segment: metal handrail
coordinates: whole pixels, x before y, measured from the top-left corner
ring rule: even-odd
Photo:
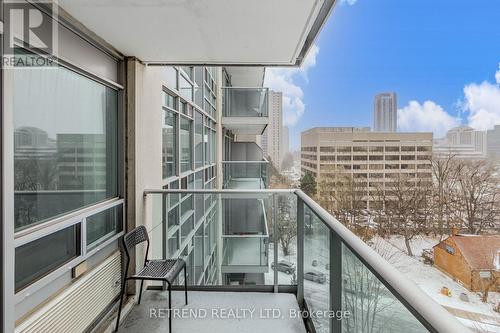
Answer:
[[[221,161],[222,164],[266,164],[270,163],[266,160],[245,161],[241,160],[236,160],[234,161],[228,160],[224,161]]]
[[[363,263],[413,315],[428,329],[433,332],[472,332],[462,324],[456,318],[424,292],[414,283],[406,278],[375,251],[301,190],[297,189],[263,189],[241,190],[226,189],[194,190],[181,190],[177,189],[165,190],[144,190],[144,196],[151,194],[179,194],[183,193],[206,194],[295,194],[327,227],[341,239],[342,243],[350,249]]]

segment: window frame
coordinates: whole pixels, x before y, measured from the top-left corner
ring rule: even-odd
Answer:
[[[2,164],[5,165],[4,174],[5,185],[2,189],[2,196],[8,198],[5,202],[4,211],[12,211],[4,216],[4,221],[12,221],[12,225],[4,232],[11,233],[13,241],[8,244],[4,244],[4,249],[10,249],[3,254],[12,257],[10,266],[14,267],[16,248],[54,233],[61,230],[79,224],[80,231],[79,244],[75,244],[79,250],[80,255],[66,262],[51,270],[18,291],[14,291],[13,298],[14,304],[18,304],[46,286],[53,283],[60,277],[68,273],[77,265],[93,256],[99,251],[117,241],[124,233],[126,223],[125,202],[123,198],[124,188],[124,165],[125,147],[123,126],[124,122],[124,86],[119,83],[90,72],[74,63],[59,58],[51,57],[51,61],[58,66],[70,71],[75,74],[114,90],[117,92],[117,146],[117,170],[116,174],[117,190],[117,195],[54,217],[16,232],[14,226],[14,189],[13,185],[14,165],[14,125],[12,121],[15,110],[11,104],[4,110],[8,115],[7,120],[3,125],[2,131],[7,140],[2,140]],[[86,237],[86,217],[91,216],[110,208],[122,204],[122,231],[109,238],[91,249],[87,250]],[[13,81],[10,75],[5,81],[3,92],[13,90]],[[121,59],[116,59],[118,72],[122,71],[119,66]],[[35,52],[37,56],[47,57],[44,53]],[[16,47],[25,49],[21,44],[16,42]],[[15,280],[14,268],[12,272],[13,284]],[[35,53],[31,49],[27,52]]]

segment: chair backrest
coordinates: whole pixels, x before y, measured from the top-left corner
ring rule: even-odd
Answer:
[[[123,243],[127,257],[129,257],[130,250],[134,248],[135,248],[135,246],[141,243],[146,241],[148,243],[147,245],[149,249],[149,238],[147,234],[147,230],[145,226],[141,225],[132,230],[123,236]],[[147,248],[146,255],[147,257],[147,252],[148,250]]]

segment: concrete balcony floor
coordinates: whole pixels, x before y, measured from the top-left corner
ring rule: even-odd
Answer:
[[[209,332],[223,333],[227,332],[252,333],[256,332],[291,333],[297,332],[304,333],[306,330],[302,319],[294,314],[299,310],[295,295],[282,293],[278,294],[272,293],[242,292],[188,291],[189,304],[184,306],[184,293],[180,291],[173,291],[172,296],[172,307],[179,310],[178,315],[173,312],[172,331],[176,333]],[[144,290],[141,305],[135,305],[120,327],[119,332],[126,333],[146,332],[151,333],[168,332],[168,316],[166,311],[168,304],[168,291]],[[273,317],[272,309],[275,309]]]

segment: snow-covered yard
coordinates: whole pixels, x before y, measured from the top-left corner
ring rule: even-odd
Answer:
[[[411,242],[412,251],[415,256],[411,257],[406,254],[406,248],[402,237],[393,236],[386,239],[377,237],[372,240],[372,247],[408,278],[414,281],[420,288],[437,302],[445,307],[456,316],[465,324],[471,328],[481,332],[500,332],[500,314],[496,313],[493,309],[494,304],[500,302],[500,293],[490,292],[488,303],[483,303],[479,294],[468,290],[460,284],[434,267],[423,263],[421,256],[422,250],[429,248],[438,243],[438,239],[431,237],[422,236]],[[440,291],[443,286],[448,287],[451,291],[451,298],[440,293]],[[469,302],[462,301],[459,297],[462,292],[468,295]]]

